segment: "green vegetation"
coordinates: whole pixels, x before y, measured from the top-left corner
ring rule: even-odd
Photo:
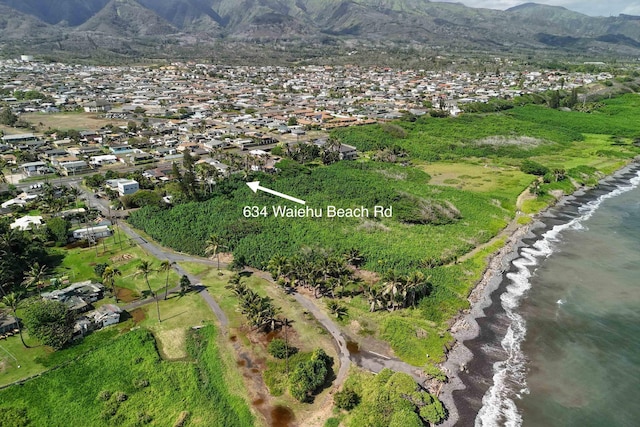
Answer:
[[[249,265],[262,268],[274,254],[290,256],[296,253],[304,246],[321,246],[343,253],[352,248],[358,249],[365,259],[364,268],[379,271],[395,268],[402,272],[409,272],[426,259],[454,258],[467,252],[477,244],[487,240],[505,225],[512,212],[496,204],[491,196],[427,185],[430,176],[419,170],[389,164],[340,162],[326,167],[318,167],[290,176],[260,176],[264,186],[283,192],[295,188],[296,196],[306,200],[308,206],[319,207],[332,205],[342,208],[364,207],[370,210],[370,218],[275,218],[270,211],[274,198],[262,194],[252,195],[242,179],[233,177],[221,183],[214,192],[214,197],[204,202],[182,204],[168,210],[146,207],[132,214],[130,220],[133,225],[143,229],[155,239],[179,251],[204,255],[207,236],[214,234],[224,241],[236,258]],[[267,206],[267,217],[245,218],[242,211],[248,200],[257,206]],[[377,205],[386,207],[393,206],[393,218],[373,218],[373,207]],[[460,213],[461,219],[448,217],[454,210]],[[436,206],[448,206],[448,210],[441,210]],[[434,223],[424,224],[430,218]]]
[[[421,390],[411,376],[403,373],[395,373],[387,368],[375,375],[357,370],[352,371],[345,384],[345,388],[342,395],[338,394],[333,399],[347,405],[343,408],[354,407],[343,421],[346,426],[361,426],[365,425],[375,427],[400,426],[404,427],[428,425],[427,423],[436,424],[445,418],[446,413],[440,401],[435,397],[426,392]]]
[[[297,364],[289,379],[289,393],[296,399],[301,402],[307,402],[311,400],[312,396],[325,385],[332,374],[333,359],[326,354],[323,349],[315,349],[308,360]]]
[[[274,357],[278,359],[285,359],[297,353],[298,349],[293,346],[288,344],[285,340],[279,338],[275,338],[269,343],[267,348],[269,353]]]
[[[451,340],[447,320],[468,306],[467,296],[486,267],[486,258],[501,245],[498,239],[480,250],[469,252],[493,239],[520,210],[531,214],[551,204],[560,192],[569,193],[577,186],[593,184],[604,173],[610,173],[640,152],[637,142],[640,123],[633,119],[640,102],[637,95],[627,95],[592,105],[590,112],[552,110],[540,105],[516,106],[494,114],[467,114],[453,118],[407,117],[407,121],[335,130],[331,141],[355,145],[362,153],[360,161],[325,164],[310,147],[296,146],[278,166],[278,175],[250,174],[243,179],[235,175],[212,188],[206,201],[178,204],[170,209],[146,207],[133,214],[130,221],[167,246],[189,253],[217,255],[219,244],[234,254],[234,264],[268,269],[284,288],[299,285],[312,289],[316,296],[349,297],[324,304],[343,326],[356,334],[370,334],[386,340],[403,360],[426,369],[430,376],[441,377],[432,365],[441,361]],[[263,193],[251,194],[244,180],[260,180],[262,185],[306,200],[310,209],[333,205],[341,208],[393,206],[393,218],[280,218],[273,216],[271,205],[290,205]],[[355,249],[360,261],[348,267],[353,273],[362,268],[387,277],[353,277],[343,286],[338,275],[294,261],[304,248],[324,248],[325,255],[317,257],[330,263],[331,254],[344,254]],[[425,292],[413,293],[408,276],[421,273]],[[517,199],[529,187],[533,195]],[[245,206],[256,206],[255,216],[251,207],[244,216]],[[519,224],[531,220],[521,216]],[[209,235],[217,237],[207,245]]]
[[[49,372],[20,386],[11,387],[0,391],[0,425],[74,425],[106,426],[111,425],[174,425],[178,419],[187,417],[192,425],[247,426],[255,424],[253,418],[247,406],[241,398],[230,395],[224,381],[224,374],[215,342],[215,333],[212,325],[190,333],[188,348],[193,362],[167,362],[161,360],[155,347],[153,336],[145,330],[131,331],[81,358],[74,363]]]
[[[69,310],[65,304],[61,302],[48,300],[37,300],[29,302],[24,310],[24,323],[30,334],[40,340],[43,344],[59,349],[66,345],[71,339],[75,320],[75,316]]]

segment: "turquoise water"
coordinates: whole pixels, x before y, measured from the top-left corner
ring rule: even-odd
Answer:
[[[581,222],[581,227],[565,230],[553,245],[553,253],[539,263],[530,279],[531,287],[520,307],[520,313],[526,323],[526,337],[521,347],[525,356],[526,384],[528,391],[515,401],[524,426],[640,426],[640,299],[640,188],[635,189],[603,201],[590,218]]]

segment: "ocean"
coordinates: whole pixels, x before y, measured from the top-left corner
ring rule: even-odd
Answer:
[[[524,239],[524,245],[504,276],[502,285],[492,295],[493,305],[485,311],[486,317],[479,319],[480,337],[464,343],[475,355],[461,378],[468,388],[456,399],[462,414],[461,425],[490,426],[608,426],[635,426],[640,425],[640,342],[640,176],[637,169],[551,211],[534,238]]]

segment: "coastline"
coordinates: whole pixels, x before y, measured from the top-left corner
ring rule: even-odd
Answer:
[[[520,256],[520,249],[528,246],[539,239],[541,235],[555,225],[570,221],[579,208],[613,190],[607,186],[616,186],[631,179],[626,175],[640,171],[640,155],[616,171],[598,181],[596,186],[577,190],[570,194],[560,197],[557,201],[534,216],[531,223],[518,226],[509,236],[506,243],[490,257],[487,267],[482,276],[469,295],[470,308],[459,314],[450,329],[455,342],[441,366],[448,377],[448,382],[444,384],[439,393],[439,398],[448,410],[448,418],[440,425],[444,427],[463,425],[474,425],[477,411],[470,406],[481,407],[484,394],[492,384],[493,360],[474,358],[473,348],[481,346],[485,343],[495,342],[496,334],[502,332],[493,330],[490,320],[503,309],[500,305],[500,296],[505,290],[507,284],[506,273],[516,269],[512,262]]]

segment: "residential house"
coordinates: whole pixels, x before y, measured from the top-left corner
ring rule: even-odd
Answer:
[[[114,191],[117,191],[121,196],[134,193],[139,190],[139,184],[137,181],[130,179],[121,178],[115,179],[106,180],[105,184]]]
[[[0,317],[0,334],[12,333],[18,329],[18,321],[15,317],[7,315],[7,316]]]
[[[102,238],[111,236],[114,233],[105,225],[101,226],[97,226],[78,229],[73,231],[73,238],[80,240],[86,239],[90,240],[94,240],[98,238]]]
[[[43,217],[38,215],[34,216],[26,215],[16,220],[10,224],[10,229],[17,229],[25,231],[27,230],[31,230],[38,227],[42,225],[42,221]]]

